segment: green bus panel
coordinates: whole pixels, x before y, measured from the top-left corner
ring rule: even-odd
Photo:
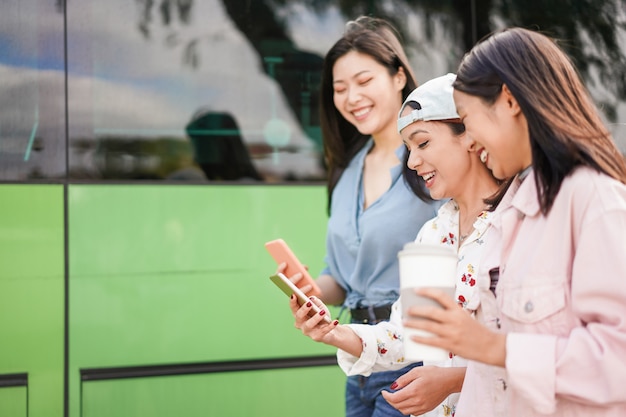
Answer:
[[[27,391],[27,387],[0,387],[0,416],[5,417],[28,417]]]
[[[59,417],[63,415],[64,339],[64,230],[63,185],[0,185],[0,335],[0,374],[27,373],[29,387],[28,408],[30,417]],[[2,412],[6,395],[15,398],[10,392],[22,392],[20,387],[0,389],[0,416],[8,415]],[[24,408],[24,403],[17,407],[20,414]]]
[[[20,185],[2,184],[0,188],[0,280],[17,279],[52,279],[57,280],[63,277],[64,268],[63,235],[63,185]]]
[[[210,272],[193,274],[167,273],[150,276],[116,276],[99,279],[73,279],[71,287],[71,363],[81,368],[168,364],[166,363],[221,361],[334,354],[334,349],[311,341],[294,328],[287,297],[269,280],[264,272],[232,272],[224,271],[213,277]]]
[[[70,236],[70,274],[76,279],[105,277],[117,274],[138,274],[188,271],[193,272],[244,270],[265,273],[270,260],[262,247],[265,240],[280,237],[285,239],[314,273],[320,268],[324,252],[326,224],[326,194],[323,186],[249,186],[71,185],[69,194]]]
[[[232,417],[295,417],[344,416],[343,390],[337,391],[337,387],[344,384],[345,376],[337,366],[329,367],[306,368],[180,376],[176,376],[84,382],[82,388],[82,417],[135,417],[139,416],[162,417],[205,417],[209,416]]]
[[[263,246],[264,242],[282,236],[315,275],[322,269],[325,248],[326,214],[326,192],[323,186],[257,186],[71,185],[69,191],[69,255],[70,277],[69,333],[70,417],[76,417],[80,370],[86,368],[121,367],[250,360],[323,355],[334,355],[336,349],[310,341],[294,328],[287,297],[268,280],[277,267]],[[335,378],[332,385],[337,400],[343,401],[343,378]],[[228,377],[247,379],[248,375],[234,374]],[[323,386],[324,379],[314,382]],[[296,379],[285,385],[297,384]]]

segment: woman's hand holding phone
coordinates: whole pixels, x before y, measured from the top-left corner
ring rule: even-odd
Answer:
[[[265,243],[265,246],[270,255],[272,256],[280,268],[276,271],[284,274],[306,294],[310,296],[315,296],[319,297],[322,292],[308,272],[308,269],[299,260],[283,239],[276,239]]]
[[[292,298],[296,298],[298,305],[302,305],[309,304],[306,306],[311,308],[309,314],[312,316],[318,314],[322,316],[327,323],[331,323],[331,318],[328,310],[321,310],[316,304],[312,304],[310,298],[288,278],[282,273],[279,272],[274,275],[270,276],[270,280],[275,284],[287,295]]]
[[[328,309],[324,303],[318,298],[321,293],[321,289],[309,274],[306,267],[300,263],[293,253],[282,239],[266,242],[265,246],[277,263],[276,274],[269,278],[290,296],[290,307],[295,320],[295,327],[301,330],[303,334],[315,341],[334,346],[358,357],[362,351],[362,343],[357,334],[348,326],[339,325],[338,320],[332,320]],[[346,295],[330,276],[321,276],[329,278],[337,289],[332,293],[338,293],[337,299],[340,303]]]
[[[339,325],[338,320],[330,321],[326,321],[329,316],[329,311],[325,304],[317,297],[310,297],[309,301],[301,305],[295,295],[290,298],[290,307],[295,319],[295,327],[301,330],[303,334],[317,342],[330,343],[328,335]],[[319,313],[314,313],[315,310],[319,310]]]
[[[328,310],[325,304],[317,297],[311,297],[307,303],[300,305],[295,296],[290,298],[290,306],[295,319],[295,327],[301,330],[304,335],[315,341],[324,343],[343,350],[356,357],[361,355],[363,347],[360,337],[348,326],[339,324],[338,319],[331,322],[324,321],[328,314]],[[311,312],[315,309],[321,311],[311,316]]]

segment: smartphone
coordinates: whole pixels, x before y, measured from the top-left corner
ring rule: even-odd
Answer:
[[[286,276],[291,277],[298,272],[302,273],[302,278],[296,285],[300,288],[308,284],[312,286],[312,288],[307,295],[320,297],[321,290],[302,263],[298,259],[283,239],[277,239],[265,243],[265,246],[270,255],[273,257],[277,264],[286,263],[286,267],[284,273]]]
[[[300,305],[302,305],[310,301],[308,296],[302,292],[299,288],[282,273],[278,273],[275,275],[270,276],[270,280],[276,284],[282,291],[290,297],[291,297],[292,293],[296,295],[299,301]],[[314,302],[311,310],[314,314],[318,314],[321,310]],[[328,312],[322,319],[328,323],[331,323],[331,318]]]

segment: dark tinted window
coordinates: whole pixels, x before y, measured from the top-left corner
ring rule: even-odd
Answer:
[[[325,177],[318,112],[318,85],[323,56],[341,34],[346,21],[363,13],[389,18],[400,30],[419,82],[455,69],[464,52],[489,31],[507,25],[529,26],[560,38],[577,63],[622,149],[626,152],[626,33],[621,27],[626,19],[622,0],[576,0],[563,9],[559,4],[539,2],[531,8],[527,1],[493,2],[480,1],[438,2],[411,0],[392,2],[333,2],[310,0],[251,1],[247,0],[87,0],[67,2],[67,74],[64,70],[63,0],[25,0],[1,3],[0,26],[0,180],[26,180],[42,178],[65,178],[67,162],[69,180],[165,180],[188,181],[226,180],[277,181],[321,181]],[[66,103],[69,143],[65,142]]]
[[[222,3],[217,1],[161,2],[134,2],[126,0],[73,2],[68,10],[68,56],[70,115],[70,165],[72,178],[201,180],[322,180],[324,176],[317,106],[317,93],[322,57],[300,48],[280,28],[267,5],[263,9],[270,15],[256,23],[256,32],[245,33],[237,26]]]

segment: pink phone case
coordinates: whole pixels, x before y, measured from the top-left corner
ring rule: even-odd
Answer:
[[[296,285],[300,288],[309,283],[313,288],[307,294],[310,296],[315,296],[319,297],[321,291],[305,267],[298,259],[293,252],[288,246],[283,239],[277,239],[265,243],[266,249],[278,264],[285,262],[287,266],[283,272],[287,277],[291,277],[298,272],[302,273],[303,277]]]

